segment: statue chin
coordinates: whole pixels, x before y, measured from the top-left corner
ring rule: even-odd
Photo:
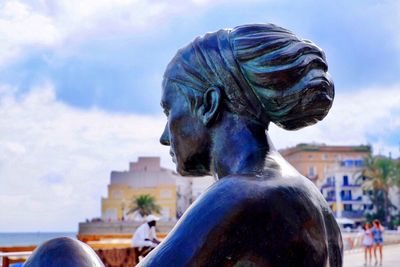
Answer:
[[[180,162],[180,161],[175,162],[176,168],[176,170],[180,175],[185,176],[199,176],[197,177],[203,176],[212,175],[210,171],[209,162],[211,160],[208,160],[209,157],[204,155],[200,155],[198,154],[188,159],[184,162]]]
[[[177,167],[176,170],[181,176],[192,177],[192,176],[199,177],[211,175],[210,171],[204,168],[198,169],[182,169]]]

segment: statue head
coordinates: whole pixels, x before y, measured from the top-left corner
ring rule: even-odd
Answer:
[[[162,99],[161,104],[168,118],[168,123],[160,140],[162,144],[171,146],[171,154],[177,166],[178,172],[183,175],[209,175],[211,161],[210,148],[218,145],[213,140],[211,129],[219,128],[219,117],[224,113],[234,114],[239,119],[267,129],[270,121],[287,130],[295,130],[315,123],[326,116],[332,104],[334,93],[334,87],[329,75],[325,56],[322,50],[309,41],[300,39],[288,30],[272,24],[255,24],[239,26],[233,29],[220,30],[197,38],[185,47],[179,50],[168,66],[164,74]]]

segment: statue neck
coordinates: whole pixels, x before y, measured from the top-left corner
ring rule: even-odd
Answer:
[[[265,129],[264,127],[256,123],[232,113],[224,112],[220,118],[220,120],[212,132],[212,137],[213,143],[211,152],[212,162],[212,171],[219,179],[229,175],[238,174],[254,174],[262,172],[264,165],[266,156],[269,151],[269,147]]]

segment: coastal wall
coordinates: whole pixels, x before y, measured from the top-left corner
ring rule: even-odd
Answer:
[[[144,222],[126,221],[121,221],[117,222],[87,222],[79,223],[79,227],[78,234],[81,235],[87,234],[91,235],[102,234],[131,234]],[[156,226],[157,232],[164,233],[168,233],[172,229],[176,222],[177,221],[158,221]]]

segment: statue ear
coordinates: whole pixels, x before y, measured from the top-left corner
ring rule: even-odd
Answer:
[[[218,87],[211,87],[206,90],[206,91],[203,96],[203,102],[202,106],[200,110],[201,114],[201,118],[204,124],[207,126],[216,118],[218,114],[218,110],[220,106],[221,97],[221,93]]]

